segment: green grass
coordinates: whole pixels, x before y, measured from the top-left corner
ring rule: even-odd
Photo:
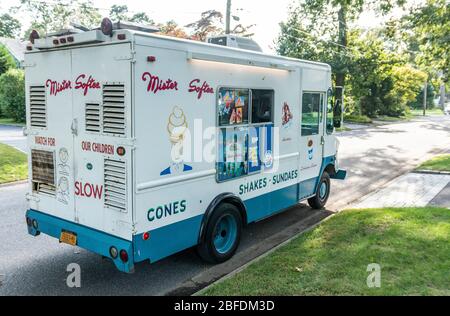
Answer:
[[[438,108],[432,108],[434,109],[426,110],[426,115],[444,115],[442,109]],[[421,109],[411,109],[410,111],[411,115],[416,116],[423,116],[423,110]]]
[[[442,171],[446,171],[450,172],[450,154],[445,154],[447,155],[441,155],[433,158],[423,163],[418,167],[415,169],[420,170],[425,170]]]
[[[431,295],[450,295],[450,210],[440,208],[405,208],[401,209],[388,208],[384,209],[350,210],[339,213],[314,229],[300,236],[271,254],[253,263],[232,277],[214,285],[202,294],[209,295]],[[369,274],[366,270],[369,263],[378,263],[381,267],[381,288],[369,288],[366,283]]]
[[[23,153],[10,146],[4,144],[0,144],[0,184],[26,179],[28,171],[27,166],[27,156]]]
[[[406,121],[411,119],[412,117],[412,115],[399,116],[397,117],[392,116],[380,115],[381,116],[377,116],[376,119],[378,121],[391,122]]]
[[[343,126],[342,127],[336,128],[335,131],[338,132],[350,131],[353,129]]]
[[[344,121],[347,122],[361,124],[367,124],[372,123],[372,118],[371,120],[368,116],[362,115],[357,115],[351,114],[353,115],[347,115],[347,113],[344,117]]]
[[[5,125],[20,126],[24,126],[27,124],[19,122],[15,122],[13,119],[9,118],[0,118],[0,125]]]

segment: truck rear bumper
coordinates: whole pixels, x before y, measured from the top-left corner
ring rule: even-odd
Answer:
[[[128,273],[132,273],[134,269],[133,246],[132,242],[91,228],[55,217],[35,210],[29,209],[26,213],[29,234],[36,236],[40,233],[43,233],[56,238],[59,240],[62,231],[67,231],[76,234],[77,238],[77,246],[111,259],[119,270]],[[124,262],[118,257],[114,259],[110,254],[110,249],[113,245],[118,251],[125,250],[128,255],[128,261]],[[32,225],[35,220],[37,225]]]

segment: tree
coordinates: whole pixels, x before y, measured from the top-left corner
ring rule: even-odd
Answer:
[[[112,5],[110,9],[109,16],[113,21],[127,21],[128,19],[128,6],[126,5]]]
[[[189,38],[188,34],[181,28],[180,28],[176,22],[172,20],[173,21],[169,21],[164,24],[160,24],[158,25],[160,29],[160,34],[173,37],[182,38],[186,39]]]
[[[2,37],[15,38],[19,36],[21,28],[21,23],[15,18],[6,12],[5,14],[0,15],[0,37]]]
[[[188,28],[192,28],[193,32],[191,38],[195,40],[201,41],[205,41],[208,36],[215,35],[223,33],[222,23],[223,17],[221,12],[214,10],[209,10],[202,13],[200,19],[185,26]]]
[[[57,2],[53,3],[49,2],[28,0],[20,0],[21,4],[19,9],[28,12],[32,18],[31,27],[25,33],[26,39],[32,29],[36,29],[41,35],[66,28],[70,27],[70,22],[75,22],[90,28],[100,25],[101,17],[98,9],[94,7],[91,0],[68,0],[68,2]]]
[[[348,23],[356,20],[361,12],[368,7],[373,8],[379,12],[383,13],[387,13],[396,5],[403,5],[407,0],[381,0],[377,1],[363,0],[307,0],[298,7],[292,8],[288,22],[281,24],[281,33],[277,43],[279,53],[289,52],[289,53],[306,51],[306,55],[314,55],[312,59],[316,59],[324,57],[328,59],[322,60],[330,63],[334,68],[335,86],[345,86],[345,81],[348,70],[347,63],[349,59],[348,48]],[[340,92],[338,89],[336,97],[341,98]],[[292,47],[297,45],[301,46],[297,49]],[[294,55],[288,55],[292,57],[299,57]]]
[[[443,71],[444,81],[449,81],[450,61],[450,2],[443,0],[427,0],[426,4],[413,10],[411,14],[406,17],[406,26],[412,31],[412,35],[418,51],[416,58],[417,63],[431,72]]]
[[[110,9],[109,15],[112,20],[115,21],[125,21],[137,23],[154,24],[154,21],[151,19],[149,17],[145,12],[138,12],[132,15],[129,13],[127,5],[112,5]]]
[[[0,44],[0,75],[1,75],[6,72],[10,69],[15,67],[16,66],[15,62],[13,58],[9,52],[6,48],[6,47]]]
[[[24,74],[23,70],[19,69],[11,69],[6,72],[0,76],[0,106],[5,113],[6,117],[13,118],[17,122],[25,122],[25,87]]]

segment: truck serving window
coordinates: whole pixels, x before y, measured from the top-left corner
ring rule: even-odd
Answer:
[[[261,157],[267,156],[267,152],[271,153],[272,139],[274,92],[273,90],[258,90],[227,88],[220,88],[218,91],[218,122],[219,128],[217,170],[217,181],[223,181],[243,176],[250,173],[259,172],[262,167]],[[251,113],[251,122],[249,122],[249,113]],[[264,142],[260,141],[264,138]]]
[[[260,90],[252,89],[252,102],[251,106],[252,110],[252,115],[251,119],[252,123],[267,123],[273,121],[272,117],[274,100],[274,90]]]
[[[302,136],[315,135],[319,133],[319,124],[321,120],[321,115],[320,110],[323,103],[323,93],[303,93],[302,102],[302,115],[301,134]]]

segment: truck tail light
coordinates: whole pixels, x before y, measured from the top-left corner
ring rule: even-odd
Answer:
[[[117,37],[119,40],[125,40],[126,39],[126,35],[124,34],[118,34]]]
[[[147,59],[148,62],[155,62],[156,61],[156,57],[154,56],[148,56]]]
[[[142,237],[144,241],[148,240],[150,237],[150,233],[149,232],[145,232]]]
[[[118,251],[116,247],[112,246],[111,246],[109,250],[110,256],[114,259],[116,259],[118,255]]]
[[[121,249],[123,250],[120,250],[120,258],[124,263],[128,262],[128,254],[125,250]]]

